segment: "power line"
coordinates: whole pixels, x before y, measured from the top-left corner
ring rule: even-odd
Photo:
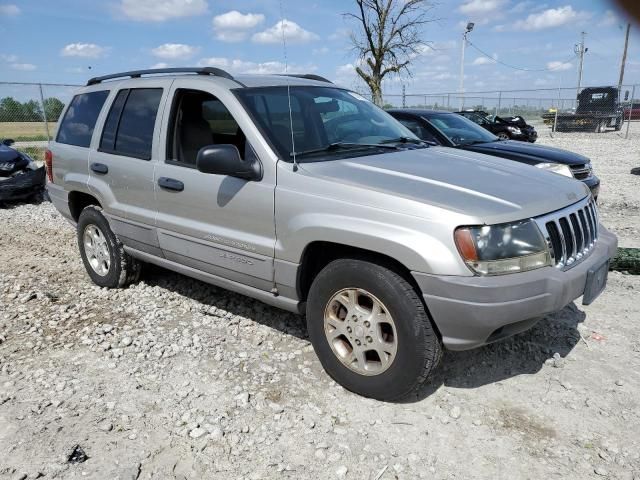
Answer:
[[[471,41],[467,40],[468,44],[481,54],[486,57],[499,64],[516,70],[531,72],[554,71],[559,70],[556,68],[548,68],[536,69],[520,67],[505,63],[490,55],[472,43]],[[562,62],[563,63],[569,62],[575,58],[573,56]]]

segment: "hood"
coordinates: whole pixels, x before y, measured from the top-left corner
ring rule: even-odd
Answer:
[[[300,164],[301,169],[307,174],[329,180],[334,185],[338,183],[379,193],[383,195],[359,195],[369,206],[427,217],[434,211],[424,205],[472,217],[482,223],[491,224],[518,220],[541,215],[566,207],[586,197],[590,191],[580,182],[530,166],[503,159],[446,147],[409,150],[348,159]],[[338,190],[333,189],[347,203],[356,197],[346,189]],[[396,199],[406,199],[413,202],[397,202]]]
[[[571,165],[581,165],[591,162],[588,158],[573,152],[553,147],[516,141],[507,140],[507,141],[492,142],[472,145],[464,148],[473,151],[490,155],[497,155],[515,160],[526,159],[532,160],[536,163],[550,162]]]

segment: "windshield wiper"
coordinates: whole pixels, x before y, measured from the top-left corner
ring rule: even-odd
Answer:
[[[334,142],[323,147],[296,152],[291,152],[289,156],[292,157],[296,156],[297,157],[318,153],[330,152],[344,149],[351,150],[361,148],[373,148],[371,147],[380,148],[397,149],[399,148],[393,145],[377,144],[354,143],[346,142]]]
[[[380,144],[403,143],[410,143],[415,144],[428,145],[428,143],[423,140],[417,139],[412,138],[404,136],[403,136],[395,138],[384,140],[380,142]]]

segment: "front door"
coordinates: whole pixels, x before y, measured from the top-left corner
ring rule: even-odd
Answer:
[[[257,155],[251,143],[256,144],[260,141],[250,127],[250,120],[233,95],[226,88],[218,92],[213,82],[189,78],[188,82],[178,79],[173,82],[162,134],[166,144],[164,158],[158,162],[155,173],[157,210],[157,223],[159,243],[166,259],[201,271],[268,291],[273,288],[273,263],[275,236],[274,213],[275,172],[273,168],[265,168],[262,181],[248,181],[229,176],[200,173],[196,168],[196,154],[202,147],[213,144],[234,144],[243,157]]]

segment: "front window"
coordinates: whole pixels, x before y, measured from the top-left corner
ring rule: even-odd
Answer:
[[[356,93],[334,87],[278,86],[239,89],[235,91],[239,99],[250,112],[261,130],[284,160],[289,161],[296,155],[299,161],[315,161],[383,153],[395,144],[410,144],[415,148],[421,142],[413,133],[388,114]]]
[[[429,115],[426,119],[452,142],[457,146],[474,144],[475,143],[485,143],[497,141],[497,137],[477,124],[461,115],[444,113],[446,114],[439,114]]]

